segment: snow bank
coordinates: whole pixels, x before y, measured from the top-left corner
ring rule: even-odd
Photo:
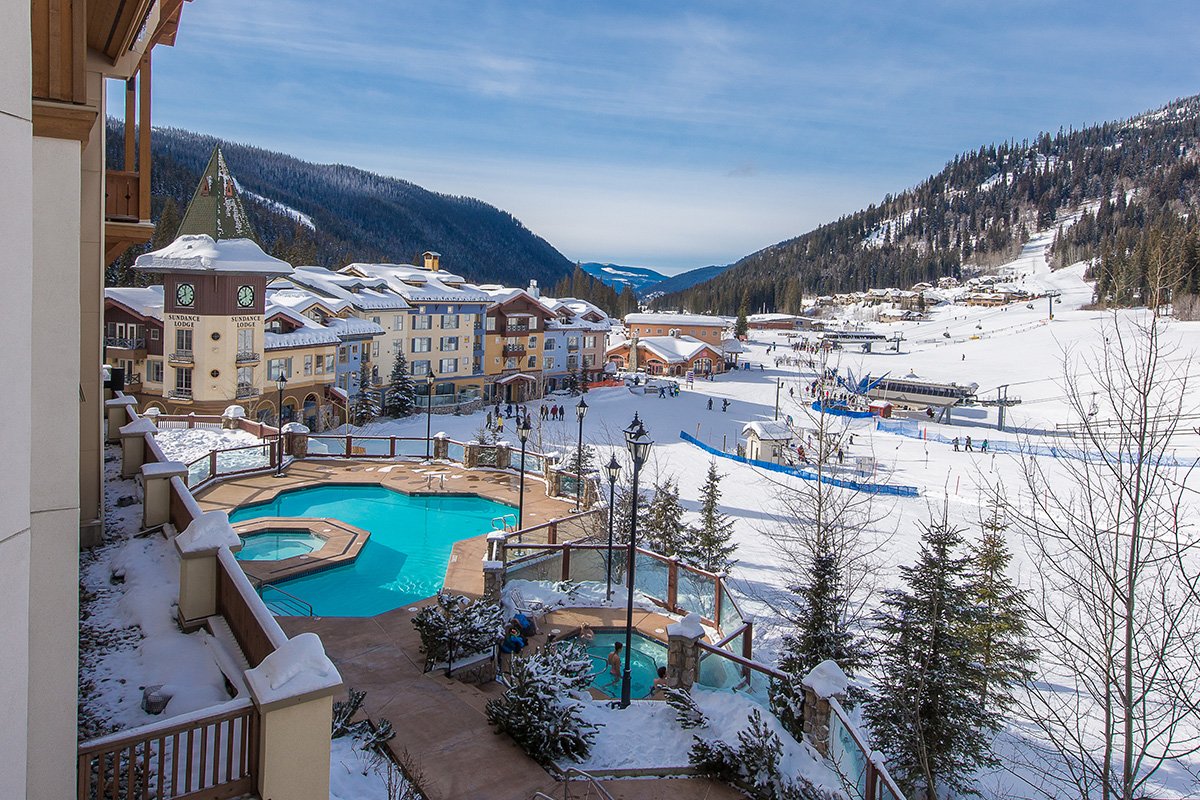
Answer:
[[[206,456],[212,451],[240,447],[263,443],[258,437],[251,433],[239,429],[181,428],[168,428],[158,432],[157,442],[164,455],[170,460],[190,463],[201,457]]]
[[[231,405],[224,410],[221,417],[232,419],[238,419],[245,418],[246,414],[245,409],[239,405]]]
[[[692,639],[699,639],[705,635],[705,630],[699,615],[693,612],[686,615],[681,621],[668,625],[666,629],[668,636],[680,636]]]
[[[132,435],[150,433],[157,433],[158,429],[152,421],[144,417],[139,418],[121,427],[119,430],[122,435]]]
[[[241,541],[236,532],[232,529],[227,511],[215,510],[202,513],[192,521],[185,530],[176,537],[175,542],[180,554],[198,554],[215,552],[223,545],[232,549],[240,547]]]
[[[282,433],[301,434],[305,434],[310,433],[309,428],[302,424],[297,422],[292,422],[284,425],[281,430]]]
[[[813,668],[803,679],[803,683],[820,697],[827,699],[840,695],[844,695],[849,685],[849,679],[837,663],[832,660],[825,660]]]

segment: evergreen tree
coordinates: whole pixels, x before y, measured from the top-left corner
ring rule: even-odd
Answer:
[[[1029,665],[1036,653],[1027,644],[1028,632],[1025,593],[1017,588],[1006,572],[1012,556],[1006,545],[1004,532],[1009,527],[1003,515],[1003,504],[998,496],[992,498],[988,517],[981,522],[981,536],[971,549],[972,571],[969,581],[969,590],[980,612],[980,617],[972,633],[983,675],[979,698],[982,706],[994,705],[998,710],[1005,710],[1013,704],[1012,685],[1033,677]]]
[[[582,448],[572,447],[569,455],[562,466],[565,471],[578,475],[583,475],[594,471],[596,467],[596,456],[594,448],[585,442]]]
[[[614,525],[614,542],[624,545],[628,544],[633,508],[633,497],[632,486],[628,483],[622,482],[617,484],[615,494]],[[638,505],[638,522],[639,540],[644,542],[648,528],[650,500],[645,488],[639,488],[637,501]]]
[[[712,572],[727,572],[734,563],[732,556],[737,547],[732,541],[733,523],[720,509],[720,482],[723,476],[718,473],[715,461],[710,463],[705,483],[701,490],[700,518],[681,554],[690,563]]]
[[[385,399],[384,415],[396,418],[408,416],[416,411],[417,403],[416,389],[409,372],[406,359],[402,348],[398,348],[396,356],[389,380],[390,384],[384,395]]]
[[[691,529],[682,521],[683,509],[680,503],[678,487],[674,480],[667,479],[655,485],[653,498],[650,503],[647,516],[646,535],[655,550],[667,556],[672,556],[688,545],[691,535]]]
[[[374,410],[370,395],[372,379],[369,360],[363,359],[361,363],[358,375],[358,383],[357,392],[354,397],[350,412],[352,424],[359,426],[367,424],[374,418]]]
[[[581,358],[577,368],[575,380],[578,394],[586,394],[588,391],[588,382],[586,373]]]
[[[566,377],[564,379],[562,388],[572,396],[578,396],[580,392],[578,377],[578,372],[575,370],[568,370]]]
[[[925,524],[917,564],[900,568],[905,588],[886,591],[879,619],[879,654],[877,696],[865,711],[877,747],[887,755],[889,768],[909,797],[936,800],[947,792],[971,793],[970,778],[977,768],[998,763],[990,751],[990,740],[1000,725],[1000,717],[979,702],[986,675],[977,658],[973,635],[981,619],[969,586],[971,558],[957,554],[963,543],[961,530],[952,526],[944,516]]]
[[[743,293],[738,309],[734,332],[735,337],[740,338],[748,335],[748,323],[747,318],[748,314],[749,298],[747,293]]]

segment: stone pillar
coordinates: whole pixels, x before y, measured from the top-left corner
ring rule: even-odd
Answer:
[[[265,800],[328,800],[330,782],[329,761],[333,698],[342,688],[341,676],[325,653],[319,638],[315,633],[302,633],[286,642],[245,675],[250,694],[259,712],[258,746],[259,760],[257,795]]]
[[[309,429],[302,424],[293,422],[285,424],[281,431],[285,453],[295,458],[302,458],[307,455]]]
[[[121,476],[127,478],[132,477],[138,474],[144,462],[145,446],[145,435],[156,433],[157,429],[148,419],[140,418],[119,428],[119,434],[122,444],[122,459]]]
[[[828,758],[830,750],[830,723],[832,712],[831,699],[836,699],[840,704],[844,699],[849,680],[839,666],[833,660],[826,660],[815,667],[802,679],[801,683],[804,693],[803,736],[823,757]]]
[[[129,418],[127,409],[137,406],[137,402],[135,398],[125,396],[114,398],[105,402],[105,408],[107,420],[107,432],[106,441],[115,442],[120,438],[119,429],[127,423]]]
[[[235,552],[241,548],[241,541],[229,522],[227,511],[211,511],[203,513],[175,538],[174,542],[180,557],[180,567],[178,612],[181,626],[186,630],[192,630],[200,626],[206,618],[217,613],[218,575],[218,551],[224,546]]]
[[[179,476],[186,482],[187,466],[181,462],[168,461],[141,465],[143,489],[143,513],[142,528],[149,529],[162,525],[169,521],[170,507],[170,487],[171,477]]]
[[[502,592],[504,586],[505,566],[503,561],[489,561],[483,562],[484,578],[483,599],[491,603],[500,604]]]
[[[705,635],[698,613],[689,613],[679,622],[667,626],[668,643],[667,666],[667,679],[669,687],[690,690],[698,678],[700,655],[698,642]]]
[[[223,429],[239,429],[239,420],[245,418],[245,408],[239,405],[231,405],[224,410],[221,419],[221,424]]]
[[[449,440],[446,432],[439,432],[434,435],[432,445],[432,456],[434,460],[448,460],[448,448]]]
[[[499,469],[506,469],[510,468],[512,461],[512,455],[511,446],[507,441],[497,442],[496,449],[496,467]]]
[[[552,497],[560,497],[562,493],[561,490],[561,480],[562,474],[559,469],[555,468],[549,470],[547,482],[547,496]]]
[[[476,467],[478,463],[479,448],[480,443],[472,441],[465,443],[464,450],[463,464],[464,468],[470,469]]]
[[[599,500],[597,492],[597,485],[596,481],[592,480],[590,475],[579,476],[579,480],[583,481],[583,485],[582,500],[584,509],[592,508]]]

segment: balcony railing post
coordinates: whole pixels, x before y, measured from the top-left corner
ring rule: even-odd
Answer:
[[[714,622],[719,631],[721,627],[720,622],[722,615],[722,606],[723,584],[725,577],[724,573],[719,573],[714,583],[715,591],[714,614]]]
[[[214,450],[209,452],[209,475],[213,478],[217,477],[217,451]]]
[[[547,542],[550,544],[557,544],[557,528],[558,520],[553,520],[548,523],[547,538]]]
[[[565,542],[562,546],[561,576],[559,580],[566,581],[570,580],[570,563],[572,546],[571,542]]]
[[[352,454],[352,437],[349,433],[345,437],[344,447],[344,451],[343,455],[346,457],[350,457]]]
[[[678,592],[678,583],[679,561],[678,556],[672,556],[668,561],[667,597],[665,599],[667,603],[667,608],[673,613],[678,613],[679,610],[677,602]]]

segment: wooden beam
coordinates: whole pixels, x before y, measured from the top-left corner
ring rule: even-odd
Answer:
[[[139,207],[140,220],[146,221],[150,220],[151,151],[151,52],[147,51],[142,59],[138,79],[140,104],[138,118],[138,135]]]
[[[86,145],[89,140],[91,131],[99,112],[93,107],[35,99],[32,104],[34,135],[40,137],[76,140]]]
[[[136,169],[136,140],[135,136],[136,124],[136,76],[126,80],[124,124],[124,158],[122,169],[130,171]]]

